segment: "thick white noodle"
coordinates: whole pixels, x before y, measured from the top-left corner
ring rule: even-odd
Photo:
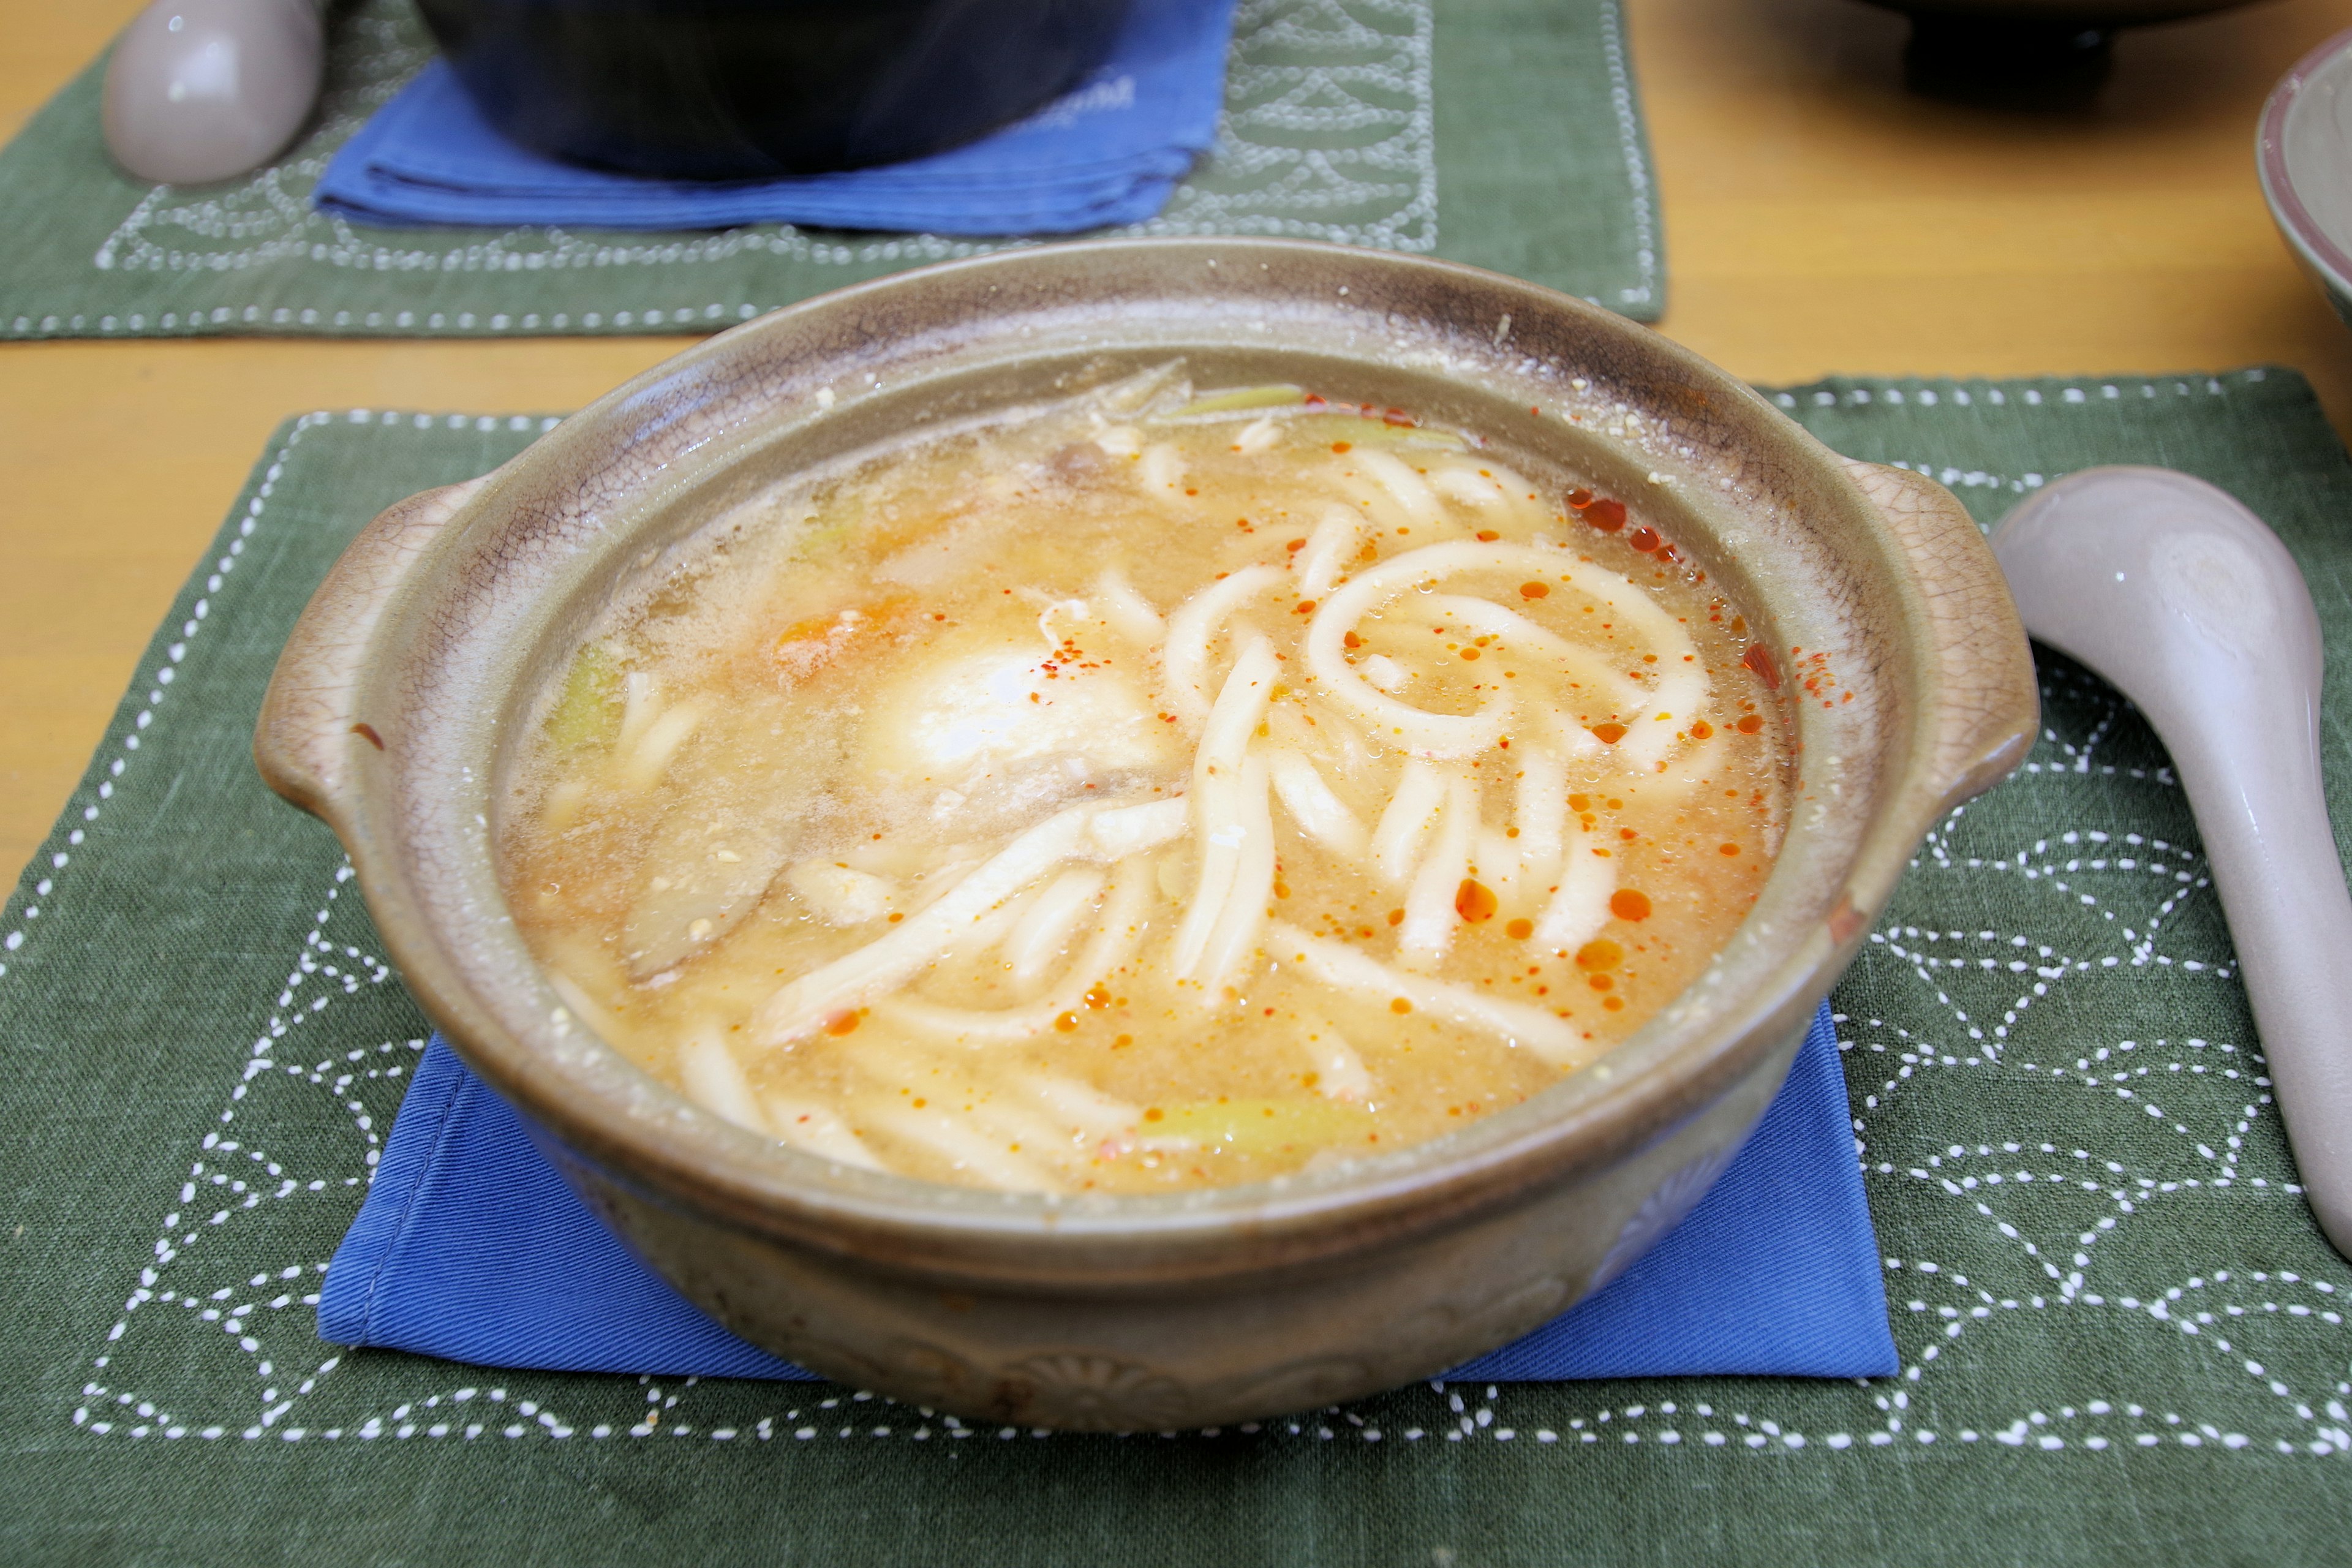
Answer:
[[[1534,939],[1538,945],[1559,953],[1570,953],[1595,936],[1610,920],[1609,900],[1618,883],[1616,858],[1594,854],[1590,837],[1579,824],[1570,823],[1566,828],[1562,870],[1549,905],[1538,922]]]
[[[1515,912],[1528,900],[1528,886],[1516,845],[1503,830],[1482,823],[1474,837],[1471,852],[1471,875],[1486,884],[1496,896],[1499,909]]]
[[[955,1008],[904,996],[884,997],[872,1004],[877,1018],[944,1040],[971,1044],[990,1044],[1030,1039],[1049,1032],[1061,1014],[1080,1011],[1087,990],[1124,963],[1141,940],[1152,877],[1149,862],[1133,858],[1118,868],[1087,945],[1045,997],[1025,1005],[1003,1009]]]
[[[1320,601],[1309,624],[1305,659],[1325,697],[1376,730],[1398,736],[1404,750],[1433,758],[1463,758],[1490,744],[1507,730],[1511,709],[1499,691],[1475,715],[1446,715],[1418,710],[1376,689],[1346,658],[1344,637],[1365,616],[1410,589],[1465,572],[1489,570],[1525,574],[1528,579],[1570,584],[1617,610],[1651,647],[1664,671],[1658,690],[1644,695],[1639,710],[1645,718],[1677,702],[1693,708],[1704,691],[1704,678],[1685,666],[1695,648],[1683,626],[1628,578],[1571,557],[1563,550],[1529,545],[1455,541],[1411,551],[1368,569]],[[1643,735],[1633,755],[1654,763],[1650,736]],[[1535,631],[1534,624],[1496,605],[1492,609]],[[1661,732],[1668,744],[1674,730],[1669,722]],[[1652,698],[1660,699],[1657,710],[1645,706]]]
[[[1423,478],[1394,455],[1373,448],[1359,448],[1350,458],[1360,470],[1373,477],[1417,524],[1434,525],[1444,521],[1443,506]]]
[[[1003,942],[1003,952],[1016,986],[1026,989],[1045,973],[1048,965],[1061,953],[1107,884],[1106,873],[1089,865],[1067,868],[1040,891]]]
[[[1537,487],[1506,466],[1483,454],[1476,459],[1476,467],[1485,470],[1508,499],[1520,505],[1532,500],[1538,492]]]
[[[1304,1048],[1315,1066],[1317,1079],[1313,1087],[1319,1095],[1338,1101],[1360,1102],[1370,1098],[1373,1088],[1371,1078],[1358,1052],[1333,1024],[1325,1018],[1309,1026],[1303,1037]]]
[[[1093,1152],[1082,1131],[1045,1115],[1029,1102],[984,1093],[964,1108],[964,1112],[977,1127],[1005,1141],[1009,1152],[1043,1159],[1066,1170],[1081,1169],[1092,1161]]]
[[[681,1080],[688,1097],[708,1110],[739,1125],[766,1136],[774,1136],[743,1069],[721,1037],[704,1028],[688,1034],[679,1044],[677,1055]]]
[[[1412,674],[1402,666],[1386,655],[1375,653],[1363,658],[1359,667],[1363,678],[1376,689],[1385,694],[1393,695],[1412,679]]]
[[[1447,780],[1444,803],[1432,846],[1416,870],[1404,902],[1405,916],[1398,931],[1398,960],[1409,969],[1435,970],[1450,950],[1459,917],[1455,905],[1462,882],[1466,876],[1479,818],[1478,793],[1469,778],[1457,775]]]
[[[1156,495],[1169,497],[1180,490],[1186,473],[1181,458],[1172,445],[1162,442],[1152,444],[1143,449],[1141,457],[1142,478],[1146,488]]]
[[[1276,747],[1266,753],[1269,775],[1276,795],[1304,833],[1348,860],[1361,859],[1367,847],[1367,832],[1356,816],[1328,785],[1310,760],[1296,751]]]
[[[1416,756],[1405,760],[1398,784],[1370,838],[1370,851],[1376,874],[1390,886],[1402,886],[1409,878],[1446,797],[1446,775],[1436,766]]]
[[[1131,426],[1107,426],[1097,432],[1093,439],[1097,447],[1108,456],[1131,458],[1138,457],[1143,449],[1143,440],[1140,431]]]
[[[840,1010],[866,1005],[903,984],[932,962],[970,926],[1055,867],[1080,853],[1097,807],[1086,805],[1063,811],[1026,830],[944,895],[875,941],[785,984],[753,1014],[751,1032],[759,1045],[783,1046],[812,1033]]]
[[[1198,977],[1212,997],[1245,965],[1266,920],[1275,879],[1276,855],[1265,761],[1254,752],[1244,759],[1234,799],[1234,818],[1244,832],[1235,851],[1234,872],[1221,910],[1203,951]]]
[[[812,910],[830,925],[847,926],[866,924],[888,913],[898,900],[897,883],[889,878],[851,868],[830,859],[820,858],[797,862],[786,868],[785,884]]]
[[[1451,1022],[1499,1036],[1508,1043],[1528,1047],[1547,1061],[1564,1068],[1578,1064],[1589,1048],[1572,1025],[1540,1007],[1484,995],[1472,988],[1395,970],[1345,943],[1318,939],[1286,922],[1276,921],[1270,929],[1270,952],[1278,962],[1296,963],[1328,985],[1378,1002],[1402,997],[1414,1007]]]
[[[1519,833],[1514,841],[1524,886],[1538,895],[1554,882],[1562,850],[1562,830],[1566,816],[1566,770],[1559,757],[1548,747],[1515,743],[1513,753],[1520,766],[1512,821]]]
[[[1724,738],[1718,733],[1690,744],[1677,760],[1653,779],[1645,780],[1637,786],[1643,803],[1653,805],[1679,798],[1707,781],[1723,757]]]
[[[1062,1122],[1075,1126],[1093,1139],[1108,1139],[1131,1132],[1142,1121],[1142,1109],[1104,1093],[1079,1079],[1055,1073],[1035,1071],[1009,1073],[1004,1079],[1007,1087],[1024,1095]]]
[[[1116,861],[1152,849],[1184,835],[1189,822],[1190,807],[1181,795],[1136,805],[1106,809],[1095,817],[1088,834],[1094,845],[1106,859]]]
[[[1499,504],[1506,500],[1503,490],[1493,480],[1465,466],[1449,465],[1437,469],[1427,477],[1431,486],[1444,496],[1463,504],[1483,508]]]
[[[1195,594],[1169,616],[1161,661],[1171,709],[1196,727],[1206,719],[1212,706],[1208,672],[1210,644],[1226,617],[1247,600],[1286,582],[1287,574],[1282,568],[1262,564],[1246,567]]]
[[[1333,481],[1334,489],[1363,514],[1366,524],[1373,534],[1380,535],[1398,528],[1410,529],[1417,519],[1399,503],[1391,492],[1369,476],[1349,469],[1337,474]]]
[[[1652,694],[1638,682],[1612,668],[1601,650],[1559,637],[1522,615],[1491,600],[1468,595],[1437,595],[1419,601],[1416,606],[1428,619],[1447,621],[1470,632],[1494,637],[1512,652],[1546,657],[1567,668],[1569,675],[1596,689],[1611,705],[1609,710],[1631,719],[1651,712]]]
[[[607,1044],[617,1045],[629,1038],[629,1033],[615,1016],[594,999],[583,985],[571,975],[551,963],[543,972],[551,988],[556,991],[572,1017]]]
[[[763,1106],[771,1127],[781,1141],[799,1150],[850,1166],[878,1171],[886,1168],[833,1109],[820,1102],[772,1094],[763,1098]]]
[[[1003,1142],[961,1118],[936,1109],[919,1110],[883,1095],[863,1097],[853,1105],[853,1119],[868,1129],[925,1150],[946,1161],[955,1170],[997,1189],[1019,1191],[1063,1191],[1066,1184],[1037,1161],[1010,1150]]]
[[[656,783],[677,751],[684,745],[709,714],[709,702],[699,698],[684,700],[667,709],[646,726],[635,747],[625,753],[620,775],[624,788],[640,792]]]
[[[1297,558],[1299,595],[1305,599],[1318,599],[1335,585],[1356,549],[1363,526],[1363,519],[1354,509],[1333,503],[1326,505],[1317,524]]]
[[[1537,710],[1536,719],[1570,763],[1589,763],[1599,762],[1604,764],[1604,771],[1612,771],[1620,756],[1572,717],[1556,709],[1546,707]]]
[[[624,714],[614,742],[614,756],[625,756],[634,751],[638,740],[661,711],[658,679],[654,674],[645,671],[631,671],[623,678]]]
[[[1663,676],[1650,696],[1652,706],[1643,711],[1639,721],[1629,723],[1629,732],[1619,744],[1628,760],[1646,769],[1657,767],[1675,741],[1677,732],[1701,715],[1709,688],[1704,675],[1694,665],[1682,667]]]
[[[1232,445],[1233,450],[1246,455],[1254,455],[1270,448],[1282,439],[1280,422],[1273,416],[1266,415],[1246,426],[1235,436]]]
[[[1012,896],[959,931],[940,951],[933,963],[955,964],[973,962],[997,948],[1028,913],[1043,889],[1032,887]]]
[[[1257,635],[1243,648],[1207,719],[1195,756],[1192,800],[1193,833],[1200,855],[1195,889],[1175,933],[1171,970],[1180,979],[1191,978],[1201,963],[1234,887],[1248,830],[1243,819],[1248,805],[1243,794],[1242,765],[1252,735],[1264,713],[1278,670],[1269,641]]]
[[[1166,620],[1127,580],[1116,566],[1106,569],[1097,580],[1092,598],[1112,630],[1137,647],[1147,650],[1158,647],[1166,635]]]

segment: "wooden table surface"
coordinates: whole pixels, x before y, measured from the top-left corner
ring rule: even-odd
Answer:
[[[2352,0],[2287,0],[2123,37],[2114,80],[2092,110],[2036,114],[1946,106],[1907,95],[1899,82],[1904,21],[1848,0],[1631,0],[1634,51],[1663,190],[1670,304],[1662,330],[1747,378],[1787,382],[1832,373],[2006,374],[2164,371],[2283,362],[2314,378],[2339,428],[2352,432],[2352,340],[2294,267],[2269,221],[2252,170],[2253,123],[2266,90],[2296,58],[2352,21]],[[306,408],[358,405],[496,412],[565,410],[677,350],[684,339],[481,342],[165,341],[0,344],[0,868],[23,865],[73,786],[151,631],[278,419]],[[0,133],[9,133],[100,50],[142,0],[0,0]]]

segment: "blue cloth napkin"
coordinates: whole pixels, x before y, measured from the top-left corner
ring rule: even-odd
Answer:
[[[549,1370],[771,1378],[811,1375],[727,1333],[625,1250],[539,1156],[512,1111],[436,1037],[421,1061],[359,1215],[332,1258],[319,1310],[321,1338],[494,1365]],[[1885,1310],[1880,1258],[1864,1202],[1835,1037],[1824,1005],[1777,1098],[1742,1151],[1691,1215],[1601,1292],[1531,1334],[1459,1369],[1461,1377],[1519,1380],[1720,1373],[1837,1377],[1889,1375],[1899,1370]]]
[[[747,182],[670,181],[575,167],[503,140],[476,110],[445,62],[435,60],[339,151],[312,194],[318,208],[363,224],[508,226],[523,224],[674,231],[776,221],[826,227],[980,235],[1065,233],[1141,221],[1157,214],[1196,158],[1214,145],[1234,0],[1137,0],[1110,58],[1084,85],[1031,117],[978,142],[922,160],[835,174]]]

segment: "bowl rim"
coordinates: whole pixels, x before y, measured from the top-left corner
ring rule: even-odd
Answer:
[[[1700,1114],[1801,1031],[1868,931],[1867,920],[1832,918],[1781,938],[1754,992],[1727,1001],[1699,1027],[1662,1029],[1665,1011],[1539,1099],[1583,1082],[1538,1122],[1517,1128],[1509,1110],[1346,1173],[1162,1195],[1006,1194],[851,1171],[710,1120],[718,1131],[658,1127],[629,1111],[503,1022],[507,1014],[463,982],[467,966],[449,956],[455,939],[391,841],[352,845],[372,908],[371,870],[415,929],[394,957],[446,1019],[461,1054],[547,1135],[660,1202],[746,1230],[896,1268],[959,1279],[1016,1278],[1032,1286],[1151,1284],[1253,1273],[1342,1255],[1528,1200],[1583,1171],[1603,1170]],[[1152,251],[1202,258],[1324,258],[1406,279],[1437,274],[1475,297],[1513,297],[1565,317],[1760,418],[1811,481],[1870,522],[1869,543],[1885,560],[1899,625],[1916,633],[1934,618],[1883,508],[1864,492],[1843,459],[1748,385],[1682,345],[1592,303],[1511,277],[1437,258],[1282,238],[1095,239],[958,259],[822,294],[689,347],[610,390],[532,447],[560,463],[586,449],[663,384],[725,362],[730,344],[940,277]],[[1869,908],[1882,900],[1956,782],[1937,774],[1933,703],[1924,699],[1890,748],[1882,803],[1843,857],[1838,883]],[[509,464],[459,505],[445,542],[520,475]],[[405,787],[388,780],[357,788],[348,817],[361,825]],[[1905,657],[1911,683],[1940,690],[1929,652]],[[1211,1264],[1199,1249],[1238,1242],[1248,1257]],[[488,1049],[457,1035],[488,1035]]]
[[[2305,82],[2322,68],[2352,51],[2352,27],[2331,35],[2299,58],[2281,78],[2266,100],[2257,124],[2257,170],[2263,194],[2280,230],[2305,263],[2335,290],[2352,296],[2352,254],[2326,232],[2297,194],[2286,160],[2286,138],[2289,117]]]

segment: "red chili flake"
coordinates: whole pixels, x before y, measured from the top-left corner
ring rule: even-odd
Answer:
[[[1550,591],[1549,585],[1539,581],[1531,580],[1521,584],[1518,590],[1524,598],[1537,600],[1546,597]]]
[[[1761,644],[1751,646],[1741,658],[1741,664],[1749,669],[1771,689],[1778,689],[1780,684],[1780,674],[1769,652]]]
[[[1358,634],[1351,630],[1343,634],[1343,646],[1349,649],[1355,649],[1362,647],[1362,640]]]
[[[1399,408],[1389,407],[1382,416],[1383,423],[1391,426],[1407,427],[1414,426],[1416,421]]]
[[[1309,394],[1304,399],[1303,406],[1309,411],[1319,411],[1328,406],[1328,401],[1320,395]]]
[[[1761,715],[1750,714],[1740,719],[1736,726],[1740,732],[1747,734],[1754,734],[1759,731],[1763,724]]]
[[[1591,726],[1591,733],[1605,743],[1614,744],[1622,739],[1627,731],[1626,726],[1612,721]]]
[[[1304,616],[1312,615],[1317,605],[1317,600],[1299,600],[1296,605],[1294,613]]]
[[[1351,444],[1344,441],[1338,441],[1331,444],[1330,449],[1336,454],[1344,454],[1351,449]]]
[[[1692,738],[1701,740],[1708,739],[1713,733],[1712,727],[1704,720],[1693,721],[1688,731]]]
[[[846,1036],[857,1029],[860,1020],[859,1014],[855,1010],[845,1010],[834,1015],[825,1021],[824,1029],[828,1035],[835,1037]]]
[[[1592,492],[1588,489],[1580,487],[1570,490],[1566,498],[1567,503],[1572,510],[1581,511],[1591,505],[1594,498]]]
[[[1629,537],[1629,542],[1637,552],[1647,552],[1656,551],[1663,542],[1656,531],[1647,526],[1639,526]]]
[[[1481,542],[1493,542],[1498,540],[1500,536],[1496,531],[1489,530],[1483,530],[1477,531],[1475,535],[1475,540]]]
[[[1587,520],[1601,531],[1613,532],[1622,527],[1626,520],[1626,509],[1622,501],[1610,498],[1599,498],[1583,510]]]
[[[1475,879],[1465,878],[1459,884],[1454,903],[1457,913],[1464,921],[1475,924],[1491,919],[1498,909],[1498,900],[1492,890]]]

